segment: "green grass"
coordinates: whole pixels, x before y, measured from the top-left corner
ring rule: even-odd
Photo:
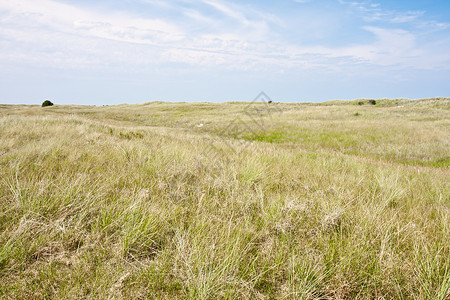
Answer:
[[[332,299],[340,298],[445,299],[450,298],[450,143],[450,99],[377,100],[375,105],[358,105],[357,101],[338,101],[316,104],[272,104],[279,112],[254,119],[243,113],[249,103],[172,103],[154,102],[137,105],[96,106],[57,106],[49,107],[0,105],[0,298],[11,299],[149,298],[166,299]],[[265,108],[260,103],[252,108]]]

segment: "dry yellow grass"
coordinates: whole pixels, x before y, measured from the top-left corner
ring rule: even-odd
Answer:
[[[97,107],[79,106],[0,106],[0,294],[2,298],[50,298],[267,299],[312,299],[361,298],[448,299],[450,295],[450,154],[450,99],[429,99],[420,101],[398,100],[381,100],[375,106],[353,102],[333,102],[322,104],[271,104],[272,114],[267,114],[267,105],[242,103],[153,103]],[[261,114],[255,118],[255,108],[260,108]]]

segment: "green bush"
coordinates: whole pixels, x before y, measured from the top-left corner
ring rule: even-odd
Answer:
[[[42,103],[42,107],[53,106],[54,105],[50,100],[46,100]]]

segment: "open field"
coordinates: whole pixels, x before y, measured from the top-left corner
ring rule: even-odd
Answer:
[[[450,299],[450,98],[417,100],[378,100],[375,106],[366,101],[345,101],[316,104],[182,103],[155,102],[136,105],[96,106],[55,106],[51,107],[0,105],[0,298],[11,299],[149,298],[162,299],[405,299]]]

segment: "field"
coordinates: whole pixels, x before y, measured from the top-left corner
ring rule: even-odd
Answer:
[[[0,299],[369,299],[450,299],[450,98],[418,100],[337,101],[321,103],[174,103],[154,102],[136,105],[94,106],[56,105],[52,107],[0,105]]]

